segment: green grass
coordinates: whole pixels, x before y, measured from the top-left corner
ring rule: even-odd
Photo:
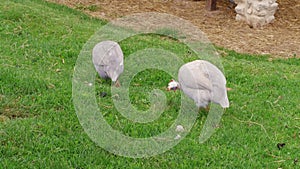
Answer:
[[[274,59],[270,62],[268,57],[239,54],[225,49],[219,49],[228,54],[222,58],[229,87],[234,89],[228,93],[231,106],[223,116],[220,126],[212,137],[203,144],[199,144],[198,137],[207,115],[203,111],[199,114],[196,123],[187,137],[172,149],[163,154],[149,158],[133,159],[114,155],[97,146],[85,133],[78,120],[72,103],[72,76],[77,57],[83,45],[105,22],[91,18],[77,11],[61,6],[37,0],[15,1],[0,1],[0,7],[0,105],[0,168],[176,168],[298,168],[300,164],[293,160],[299,159],[300,137],[300,99],[299,95],[300,69],[300,60],[296,58],[286,59]],[[96,78],[97,94],[103,91],[107,92],[109,97],[97,97],[98,105],[106,107],[103,111],[105,118],[111,126],[133,137],[148,137],[159,133],[169,127],[177,116],[179,93],[166,93],[169,107],[158,120],[147,124],[135,124],[119,115],[113,108],[109,90],[111,82]],[[156,47],[169,50],[184,58],[185,63],[196,58],[186,46],[171,39],[152,35],[146,35],[129,38],[120,43],[125,56],[148,47]],[[130,87],[131,92],[130,96],[134,106],[141,110],[146,110],[149,106],[149,102],[146,92],[154,88],[164,89],[170,77],[164,72],[156,70],[146,70],[135,76]],[[275,146],[279,143],[286,143],[285,147],[280,150]]]

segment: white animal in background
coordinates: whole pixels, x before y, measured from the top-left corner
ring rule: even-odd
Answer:
[[[124,70],[124,66],[123,61],[124,58],[122,50],[118,43],[117,43],[113,41],[103,41],[95,45],[92,52],[92,59],[94,66],[100,77],[106,79],[110,78],[116,87],[120,86],[118,79],[120,75]]]
[[[191,62],[187,63],[180,67],[178,74],[178,82],[172,79],[168,86],[168,90],[174,90],[180,89],[189,97],[196,103],[197,107],[207,108],[209,103],[212,102],[216,103],[220,105],[224,108],[229,108],[229,101],[227,95],[226,80],[223,74],[216,66],[209,62],[204,60],[196,60]]]

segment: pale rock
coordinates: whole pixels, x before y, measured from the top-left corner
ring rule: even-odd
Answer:
[[[177,134],[174,139],[177,140],[181,138],[182,137],[178,134]]]
[[[176,128],[176,130],[174,131],[179,132],[183,132],[184,131],[184,127],[181,125],[177,125]]]
[[[256,28],[260,28],[270,23],[275,19],[274,15],[278,7],[278,5],[275,0],[234,0],[237,5],[235,9],[236,13],[237,13],[236,18],[236,20],[240,21],[244,21],[251,27]]]

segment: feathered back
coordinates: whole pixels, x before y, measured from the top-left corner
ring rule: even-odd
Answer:
[[[113,41],[103,41],[95,45],[92,52],[92,59],[96,70],[102,78],[110,78],[115,82],[123,71],[124,70],[123,59],[124,58],[122,50],[119,45],[119,44]]]
[[[207,61],[201,60],[197,60],[184,64],[179,70],[178,77],[179,83],[183,92],[195,101],[198,107],[205,107],[211,101],[219,104],[223,107],[229,107],[229,103],[227,95],[226,84],[226,80],[222,72],[214,65]]]

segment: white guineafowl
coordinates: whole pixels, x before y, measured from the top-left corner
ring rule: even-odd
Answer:
[[[117,43],[113,41],[103,41],[95,45],[92,52],[92,59],[94,66],[100,77],[104,78],[105,79],[110,78],[117,88],[120,84],[118,80],[118,78],[120,75],[124,70],[123,58],[124,58],[122,50],[118,43]]]
[[[226,80],[223,74],[216,66],[209,62],[204,60],[196,60],[191,62],[187,63],[180,67],[178,74],[178,82],[172,80],[168,85],[168,90],[175,90],[180,89],[189,97],[194,100],[194,101],[199,108],[201,107],[206,108],[211,101],[220,105],[224,108],[229,108],[229,101],[227,95]]]

